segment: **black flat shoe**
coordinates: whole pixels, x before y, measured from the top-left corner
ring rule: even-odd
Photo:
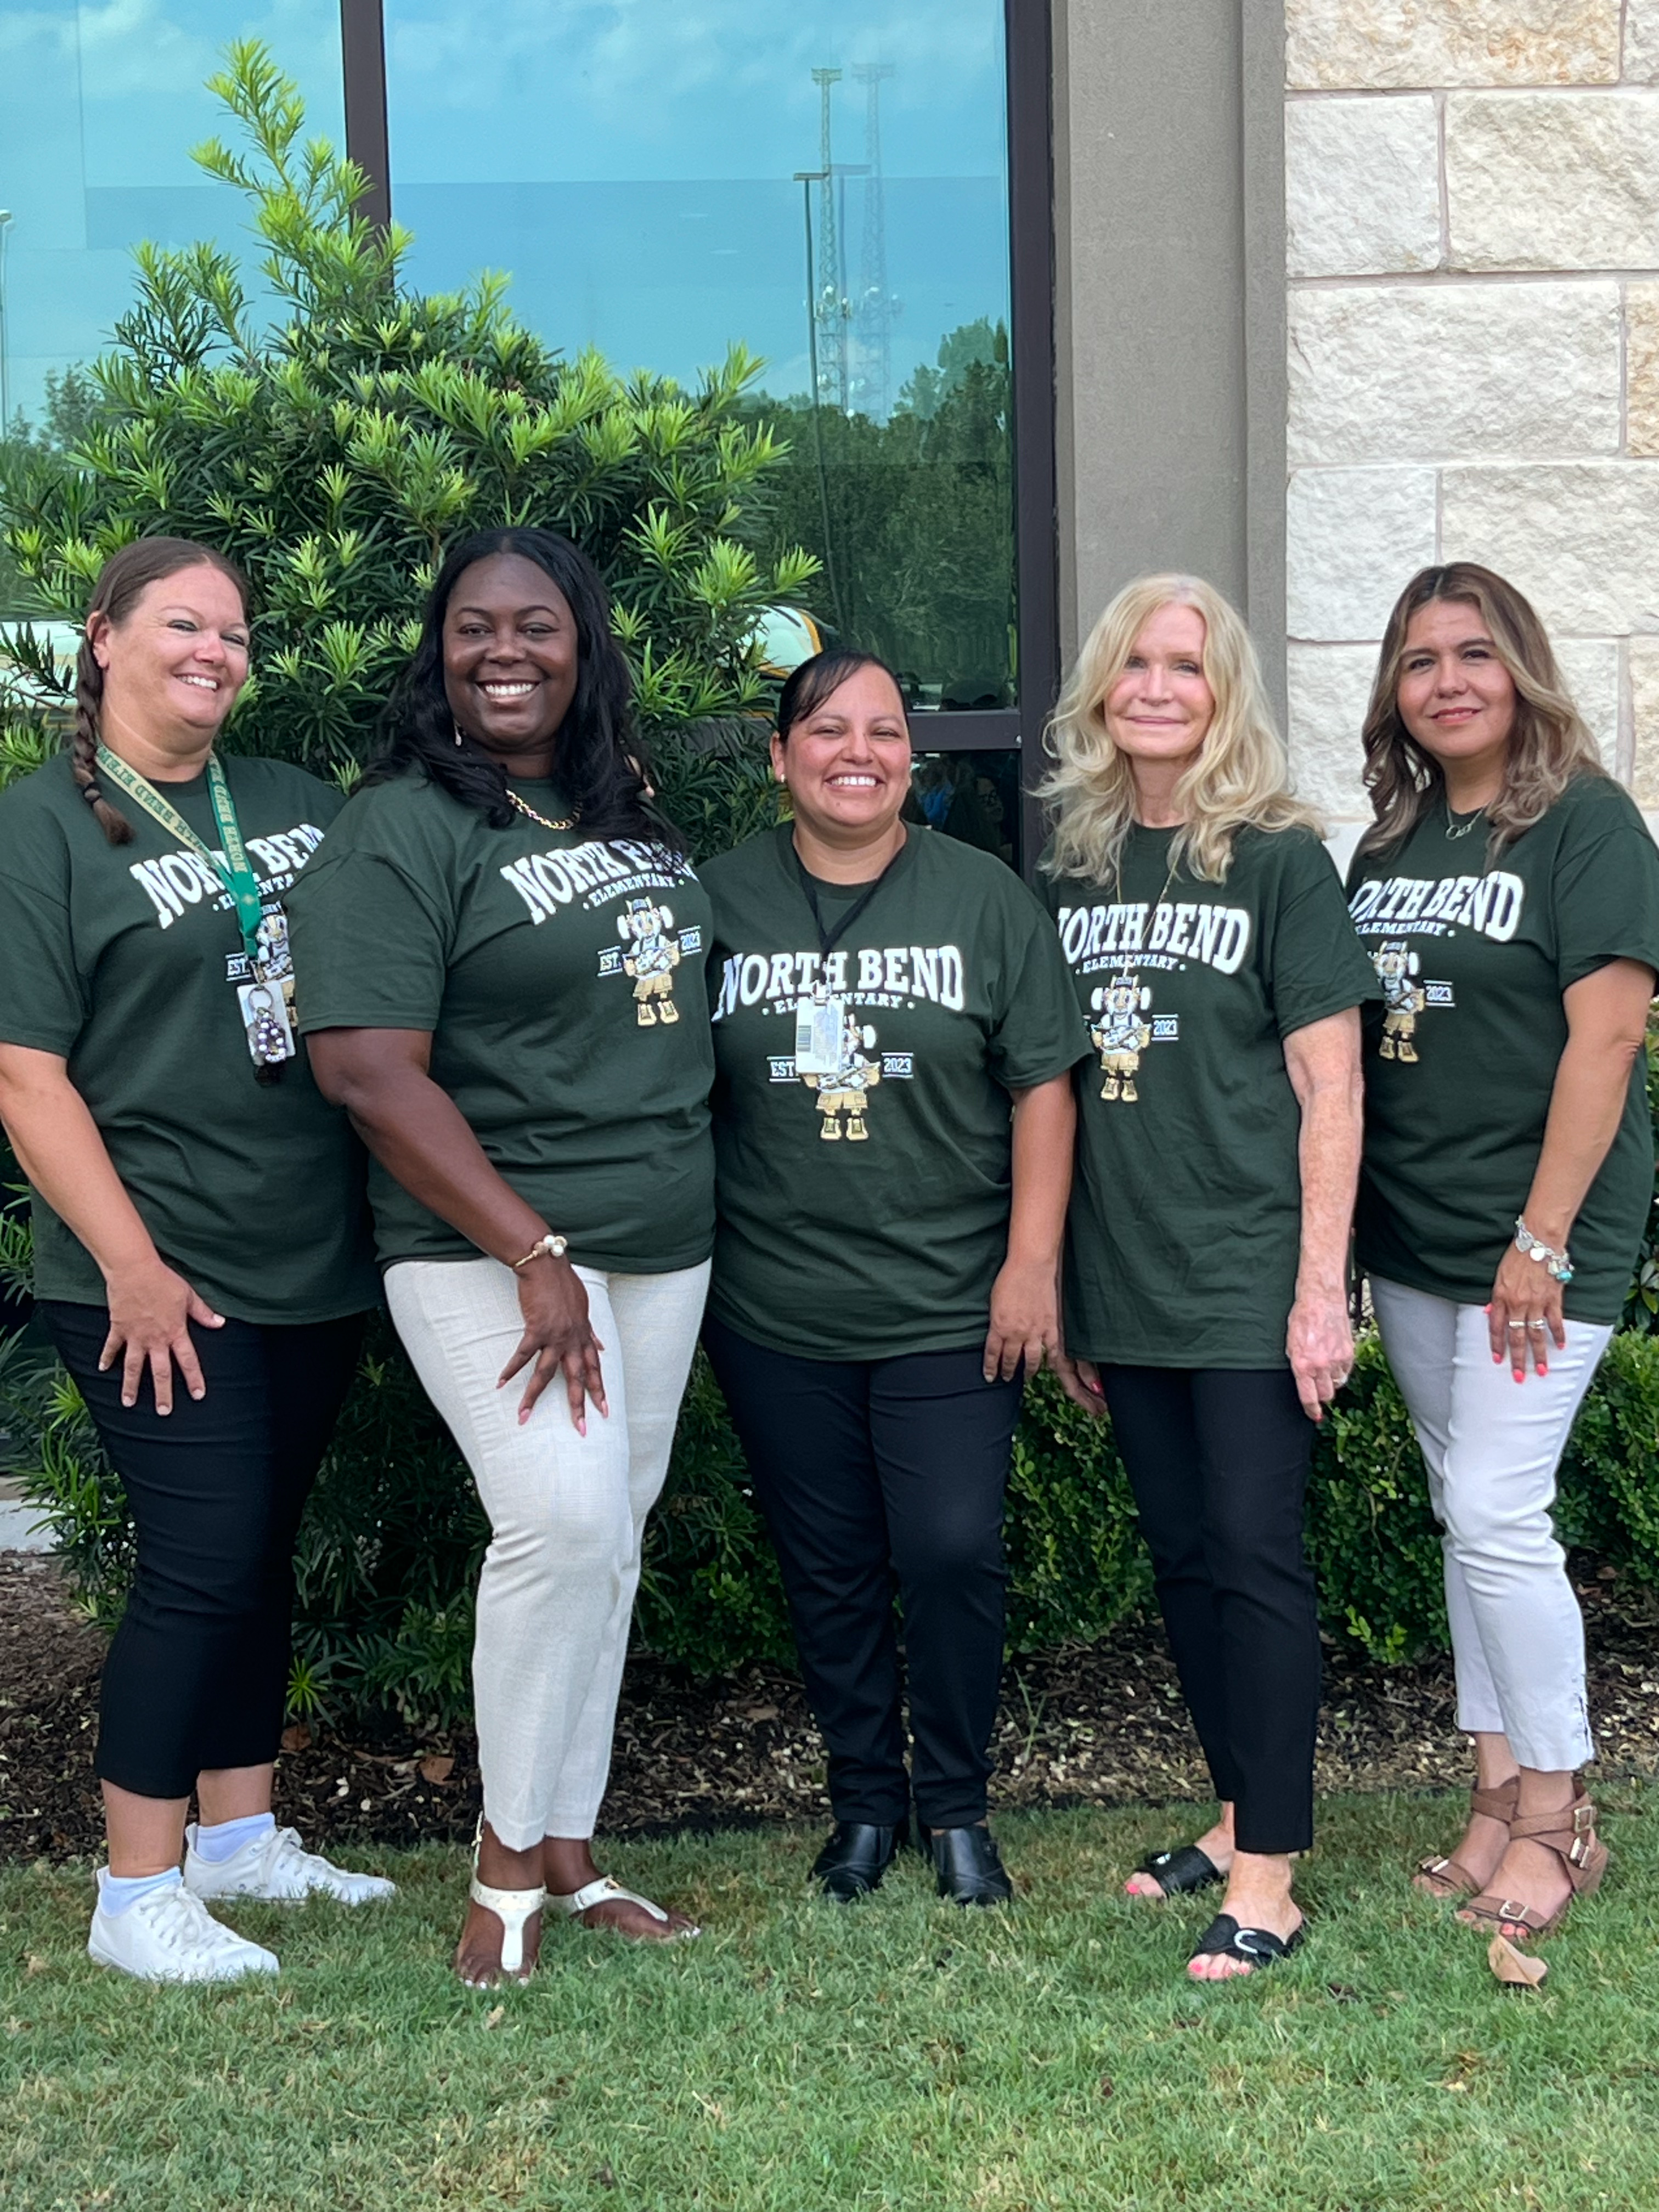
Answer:
[[[1216,1917],[1191,1956],[1224,1954],[1240,1960],[1253,1972],[1286,1959],[1301,1946],[1304,1939],[1305,1922],[1301,1922],[1287,1938],[1281,1938],[1269,1930],[1242,1926],[1233,1916],[1224,1913]]]
[[[982,1824],[930,1830],[918,1823],[919,1841],[932,1860],[936,1873],[938,1894],[963,1906],[993,1906],[1012,1901],[1012,1889],[989,1828]]]
[[[907,1819],[892,1826],[839,1820],[812,1866],[812,1875],[828,1897],[842,1904],[854,1901],[878,1887],[897,1853],[908,1840],[908,1823]]]
[[[1133,1871],[1151,1875],[1158,1882],[1164,1898],[1195,1891],[1222,1882],[1223,1874],[1197,1845],[1189,1845],[1148,1855]]]

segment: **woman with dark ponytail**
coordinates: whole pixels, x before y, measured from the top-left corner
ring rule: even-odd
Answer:
[[[98,578],[78,658],[75,729],[68,751],[0,795],[0,1115],[32,1188],[37,1305],[125,1487],[137,1534],[134,1581],[103,1672],[98,1761],[110,1836],[88,1949],[100,1962],[149,1980],[220,1980],[276,1969],[276,1958],[213,1918],[205,1900],[327,1894],[349,1904],[389,1893],[391,1884],[333,1868],[274,1823],[270,1791],[289,1673],[292,1545],[302,1507],[354,1370],[363,1313],[375,1296],[363,1240],[360,1156],[343,1119],[319,1096],[294,1035],[283,901],[341,802],[339,793],[286,762],[219,755],[215,743],[249,670],[246,589],[234,565],[205,545],[153,537],[118,551]]]
[[[704,1300],[713,1233],[713,1163],[707,1102],[714,1066],[703,983],[709,908],[674,833],[653,811],[631,724],[631,687],[599,574],[575,545],[540,529],[504,529],[471,536],[453,549],[434,580],[416,650],[390,705],[388,749],[335,825],[294,913],[305,1027],[325,1092],[347,1107],[374,1158],[370,1185],[388,1305],[422,1381],[468,1460],[493,1529],[478,1590],[473,1673],[485,1810],[456,1972],[473,1986],[526,1976],[535,1965],[543,1908],[638,1939],[695,1934],[690,1923],[600,1875],[592,1854],[647,1516],[659,1492]]]

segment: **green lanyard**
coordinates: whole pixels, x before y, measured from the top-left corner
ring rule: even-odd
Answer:
[[[209,864],[234,901],[246,953],[252,968],[261,959],[258,933],[263,915],[263,902],[257,879],[248,859],[224,772],[216,755],[209,755],[207,771],[213,812],[224,849],[224,859],[210,849],[173,805],[150,783],[100,742],[97,750],[97,768],[183,845]]]

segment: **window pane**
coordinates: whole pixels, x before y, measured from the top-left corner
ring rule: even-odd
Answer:
[[[118,6],[31,0],[23,7],[0,6],[0,205],[13,219],[0,228],[0,312],[8,420],[21,409],[38,432],[46,422],[49,384],[100,351],[133,292],[131,247],[144,239],[171,246],[210,240],[240,251],[247,291],[261,310],[264,298],[241,195],[209,181],[189,159],[190,148],[209,136],[234,137],[223,109],[203,88],[231,39],[253,35],[267,41],[278,66],[298,81],[307,104],[307,131],[344,140],[337,0],[274,0],[246,11],[204,0],[128,0]]]
[[[766,360],[757,408],[776,419],[793,450],[752,529],[763,544],[805,543],[825,565],[805,602],[826,629],[886,653],[923,706],[1011,705],[1014,616],[1009,395],[1007,198],[1002,0],[501,0],[482,36],[476,7],[461,0],[386,0],[386,19],[394,212],[417,235],[410,273],[428,288],[457,287],[488,267],[509,272],[519,314],[568,352],[593,345],[623,372],[642,367],[689,381],[738,340]]]
[[[911,794],[905,811],[908,818],[919,820],[962,842],[993,854],[1011,866],[1017,865],[1021,818],[1021,756],[1012,749],[915,753]]]

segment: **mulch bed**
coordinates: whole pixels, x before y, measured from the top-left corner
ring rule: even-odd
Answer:
[[[626,1678],[604,1828],[634,1832],[825,1818],[823,1752],[794,1676],[762,1665],[703,1683],[647,1656],[634,1657]],[[1009,1668],[997,1738],[996,1803],[1030,1806],[1203,1797],[1206,1784],[1159,1629],[1123,1629],[1092,1646],[1018,1661]],[[74,1615],[54,1564],[39,1556],[0,1553],[0,1860],[85,1856],[99,1850],[102,1826],[91,1763],[102,1638]],[[277,1773],[277,1812],[315,1845],[341,1840],[397,1844],[470,1838],[479,1803],[475,1742],[468,1734],[424,1741],[404,1732],[347,1735],[292,1729]],[[1468,1750],[1454,1727],[1450,1661],[1389,1668],[1358,1661],[1346,1648],[1329,1644],[1318,1778],[1323,1790],[1461,1788],[1468,1779]],[[1659,1773],[1659,1595],[1621,1581],[1610,1568],[1580,1555],[1572,1567],[1585,1606],[1590,1655],[1590,1705],[1600,1734],[1602,1778]]]

